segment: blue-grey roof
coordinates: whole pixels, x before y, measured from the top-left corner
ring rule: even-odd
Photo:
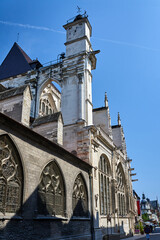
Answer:
[[[30,86],[28,85],[24,85],[16,88],[8,89],[5,90],[0,92],[0,100],[4,100],[4,99],[19,95],[22,95],[27,86]]]
[[[51,122],[57,122],[59,117],[62,116],[61,113],[62,112],[57,112],[49,115],[43,116],[36,118],[32,125],[33,127],[43,124]]]
[[[25,53],[19,45],[15,42],[8,54],[2,63],[0,67],[0,80],[4,79],[24,73],[36,67],[36,64],[39,64],[39,66],[43,66],[36,60],[37,61],[32,61],[29,56]]]

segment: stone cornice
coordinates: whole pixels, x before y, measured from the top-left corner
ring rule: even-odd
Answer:
[[[63,26],[65,30],[66,30],[72,26],[76,25],[80,23],[85,22],[90,30],[91,35],[92,33],[92,28],[89,21],[87,17],[83,18],[82,18],[78,20],[74,21],[71,22],[64,25]]]
[[[87,36],[82,36],[84,37],[77,38],[73,40],[66,42],[63,44],[66,46],[73,43],[83,40],[87,40],[88,43],[91,48],[91,45],[90,41]]]

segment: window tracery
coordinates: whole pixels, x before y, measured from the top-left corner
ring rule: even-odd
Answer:
[[[40,100],[39,113],[41,116],[48,115],[54,113],[54,109],[52,107],[50,103],[47,99],[47,97],[45,98],[41,98]]]
[[[22,174],[22,169],[18,153],[12,142],[8,136],[7,135],[4,135],[0,136],[0,212],[4,214],[7,213],[16,213],[20,209],[22,196],[22,183],[23,179]]]
[[[117,178],[117,186],[118,200],[118,204],[119,214],[120,216],[124,216],[126,213],[126,209],[125,205],[126,207],[125,200],[125,182],[124,173],[121,165],[119,164],[117,168],[116,174]]]
[[[115,213],[115,184],[113,179],[112,181],[111,188],[111,192],[112,206],[112,213]]]
[[[111,209],[110,208],[110,182],[109,178],[110,174],[110,166],[108,160],[103,156],[100,157],[99,166],[99,186],[100,204],[100,211],[102,215],[105,215],[110,214]]]
[[[76,178],[75,182],[74,183],[73,189],[72,200],[73,216],[81,217],[84,216],[88,217],[88,204],[87,189],[84,181],[80,173]]]
[[[64,216],[65,212],[65,191],[63,178],[59,168],[55,162],[56,161],[52,161],[45,167],[41,175],[40,184],[39,182],[38,191],[38,213],[44,215],[50,215],[54,216],[56,215],[60,215]]]

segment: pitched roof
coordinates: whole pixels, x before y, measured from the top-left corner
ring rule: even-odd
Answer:
[[[40,117],[39,117],[36,119],[35,120],[32,125],[33,127],[43,124],[51,122],[57,122],[59,117],[60,115],[61,117],[61,112],[58,112],[48,115]]]
[[[24,94],[23,93],[27,86],[30,86],[28,85],[23,85],[23,86],[15,88],[10,89],[2,92],[0,92],[0,100],[1,100],[11,97],[18,95]]]
[[[25,53],[19,45],[15,42],[8,54],[2,63],[0,67],[0,80],[4,79],[21,74],[33,69],[35,66],[35,62],[41,66],[43,66],[36,60],[37,61],[32,61],[30,57]]]
[[[1,84],[0,85],[0,92],[2,92],[6,90],[8,89],[6,88]]]
[[[99,107],[101,108],[97,108],[93,109],[93,112],[104,110],[108,109],[108,107]]]

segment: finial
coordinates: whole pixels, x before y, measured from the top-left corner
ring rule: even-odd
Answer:
[[[105,98],[104,103],[105,101],[105,107],[108,107],[108,103],[107,94],[105,91]]]
[[[118,125],[121,126],[121,121],[119,111],[118,114]]]

